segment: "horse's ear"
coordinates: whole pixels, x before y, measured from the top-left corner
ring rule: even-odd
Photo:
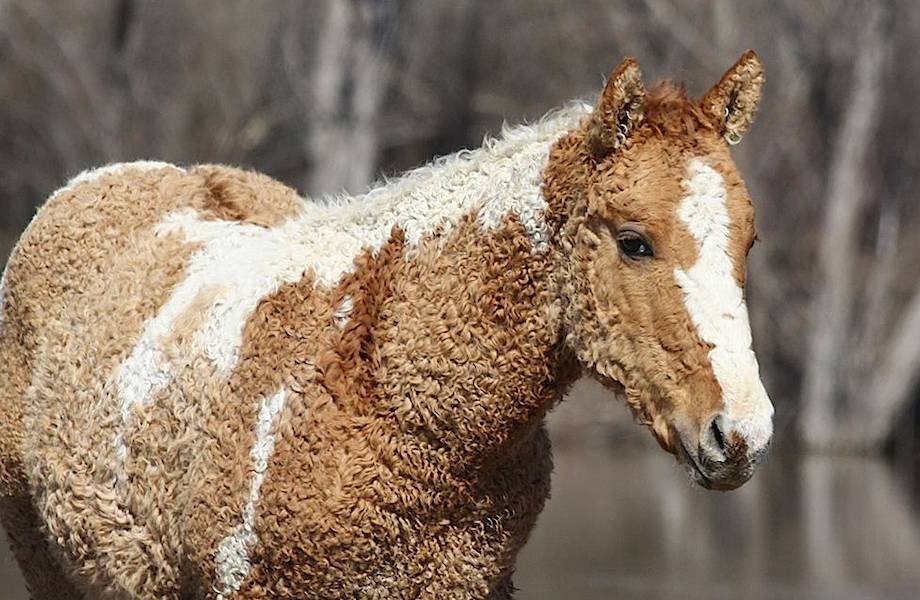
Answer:
[[[753,121],[760,99],[765,78],[762,63],[753,50],[747,50],[735,64],[726,72],[718,83],[705,94],[701,102],[702,109],[717,127],[723,137],[728,143],[733,145],[738,143]]]
[[[592,115],[586,138],[586,142],[590,153],[599,159],[618,148],[635,129],[643,118],[643,107],[645,96],[645,89],[641,79],[641,73],[635,59],[630,57],[623,60],[607,81]]]

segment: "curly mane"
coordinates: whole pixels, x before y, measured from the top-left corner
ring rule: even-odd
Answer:
[[[687,95],[686,91],[682,84],[678,84],[671,81],[660,81],[647,90],[644,105],[644,112],[647,123],[657,135],[693,137],[699,130],[714,130],[715,126],[703,111],[698,102]]]

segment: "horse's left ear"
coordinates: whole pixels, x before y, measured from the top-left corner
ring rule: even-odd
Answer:
[[[765,78],[762,63],[753,50],[747,50],[735,64],[726,72],[718,83],[706,93],[701,101],[701,108],[715,124],[723,137],[728,143],[733,145],[738,143],[753,121],[760,99]]]

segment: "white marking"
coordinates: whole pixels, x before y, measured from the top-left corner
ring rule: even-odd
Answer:
[[[353,298],[349,295],[345,295],[339,305],[333,313],[333,320],[337,327],[344,328],[347,324],[351,313],[353,309]]]
[[[202,245],[191,257],[185,276],[155,317],[149,321],[130,355],[119,366],[114,377],[122,418],[114,442],[118,474],[127,455],[126,437],[134,407],[147,403],[174,378],[174,369],[158,346],[205,285],[222,288],[193,339],[194,351],[207,357],[222,375],[228,375],[238,360],[245,323],[260,301],[284,284],[300,281],[306,272],[312,272],[317,286],[334,287],[343,276],[353,271],[355,258],[366,250],[377,252],[389,239],[394,226],[401,227],[411,248],[428,235],[449,233],[462,217],[475,210],[483,230],[499,228],[508,214],[518,214],[536,252],[545,249],[549,234],[543,215],[547,205],[542,193],[542,171],[554,141],[576,126],[590,108],[579,103],[532,126],[507,129],[500,140],[485,140],[483,148],[442,158],[354,199],[336,198],[304,205],[300,215],[272,229],[238,222],[201,220],[193,210],[181,210],[166,216],[156,227],[157,236],[180,232],[188,242]]]
[[[255,430],[255,441],[250,453],[253,467],[248,498],[242,514],[241,523],[235,527],[229,535],[223,539],[216,550],[215,559],[217,580],[219,583],[217,599],[222,600],[229,594],[238,591],[251,569],[249,554],[250,550],[259,540],[254,528],[256,507],[260,497],[260,490],[268,468],[268,463],[274,450],[277,426],[276,419],[283,407],[286,392],[283,388],[270,398],[263,399],[259,412]]]
[[[716,377],[722,389],[726,415],[735,430],[743,436],[752,452],[760,449],[771,439],[773,407],[761,382],[757,360],[753,350],[748,315],[742,291],[733,274],[733,266],[729,251],[731,223],[726,204],[726,192],[722,176],[698,158],[689,163],[689,179],[682,182],[687,194],[676,211],[698,244],[699,259],[689,270],[675,269],[675,277],[684,294],[685,305],[701,339],[714,346],[709,356]]]

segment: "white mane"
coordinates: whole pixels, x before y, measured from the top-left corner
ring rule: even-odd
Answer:
[[[500,161],[524,150],[529,146],[551,144],[562,135],[576,127],[582,118],[591,112],[592,106],[583,102],[572,102],[564,107],[550,112],[533,124],[504,125],[498,137],[485,137],[481,146],[472,150],[466,149],[444,156],[438,157],[426,164],[411,170],[393,179],[383,178],[362,194],[325,196],[318,201],[317,205],[341,206],[377,200],[405,194],[422,186],[437,184],[441,179],[474,169],[487,162]],[[505,167],[521,166],[521,161],[514,161],[514,165],[507,162],[502,163]]]
[[[297,225],[315,232],[316,227],[333,226],[338,234],[349,229],[367,245],[377,248],[388,239],[393,226],[399,225],[405,232],[408,244],[413,247],[426,235],[439,230],[447,231],[464,215],[477,210],[480,223],[486,231],[497,227],[510,212],[516,214],[524,224],[536,250],[545,246],[547,233],[542,214],[546,207],[541,190],[541,175],[552,144],[573,127],[590,111],[590,106],[579,103],[549,114],[535,124],[503,128],[500,138],[486,138],[480,148],[461,151],[435,160],[394,180],[383,180],[362,195],[327,197],[318,202],[306,204]]]

